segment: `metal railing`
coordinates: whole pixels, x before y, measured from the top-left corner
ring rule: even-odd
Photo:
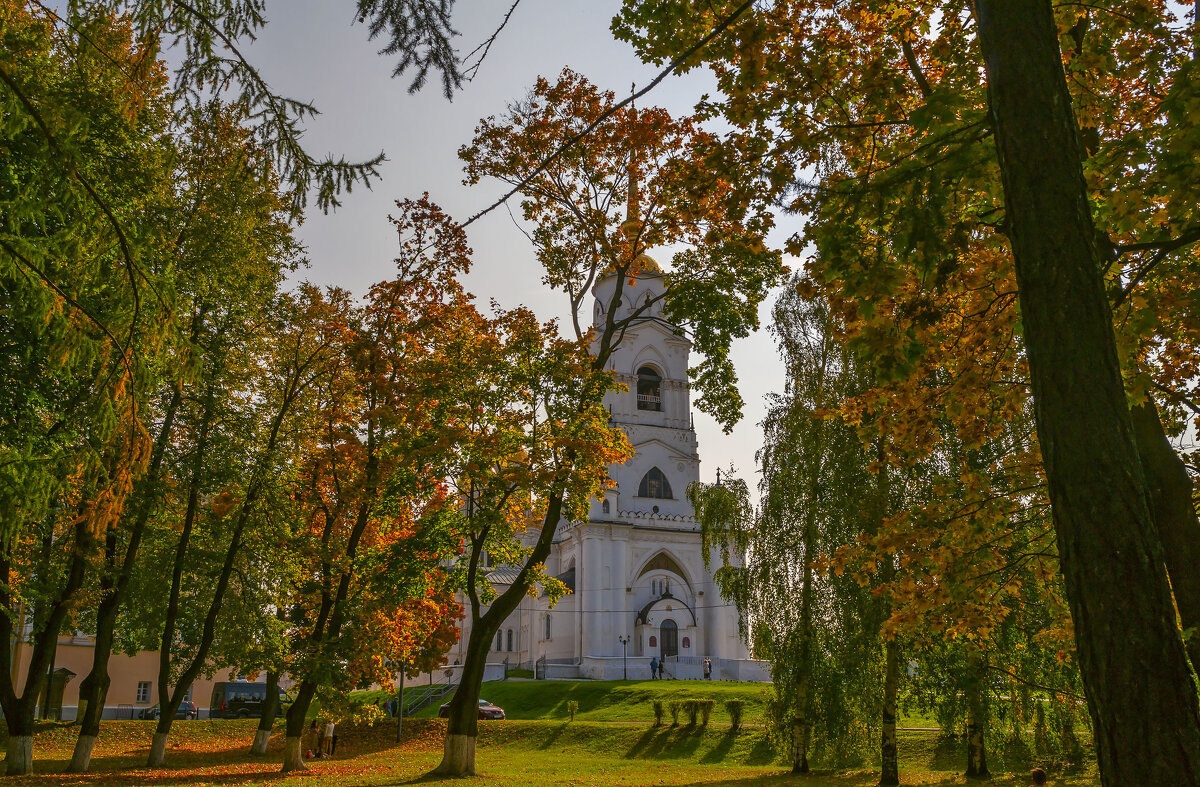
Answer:
[[[638,410],[645,410],[662,411],[662,401],[661,396],[649,394],[636,394]]]
[[[405,691],[403,701],[403,716],[409,716],[441,699],[454,689],[455,685],[448,682],[443,682],[425,686],[421,686]]]

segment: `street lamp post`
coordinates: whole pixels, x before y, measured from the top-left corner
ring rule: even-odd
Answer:
[[[403,693],[406,668],[406,664],[403,660],[400,664],[399,685],[397,693],[397,716],[396,739],[397,744],[401,741],[402,727],[404,708]]]
[[[630,637],[623,635],[619,635],[619,641],[622,645],[623,667],[623,679],[628,680],[627,667],[627,655],[626,646],[630,641]]]

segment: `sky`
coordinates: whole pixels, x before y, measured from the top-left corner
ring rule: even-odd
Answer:
[[[522,0],[476,76],[448,101],[434,75],[421,93],[409,94],[409,77],[391,78],[394,59],[376,54],[381,43],[369,41],[366,27],[354,24],[351,0],[278,0],[268,5],[269,24],[244,52],[278,93],[313,102],[322,114],[306,123],[303,142],[313,155],[331,153],[362,161],[382,151],[387,157],[380,180],[369,190],[360,187],[342,197],[342,205],[327,215],[312,207],[298,233],[308,249],[311,267],[301,276],[316,283],[341,286],[359,295],[391,274],[397,239],[387,219],[397,200],[426,193],[457,219],[466,220],[505,192],[499,182],[464,187],[457,150],[469,141],[480,118],[502,113],[509,102],[523,97],[540,74],[552,78],[568,66],[596,84],[622,95],[649,82],[659,70],[641,63],[630,46],[612,39],[608,24],[621,3],[610,0]],[[543,284],[531,244],[518,225],[520,203],[512,201],[512,212],[501,208],[467,228],[476,263],[466,282],[483,308],[493,299],[506,308],[524,304],[544,319],[566,317],[566,297]],[[736,467],[743,478],[753,478],[767,393],[784,389],[783,368],[765,324],[774,293],[760,312],[764,329],[734,345],[732,354],[746,406],[743,419],[727,436],[710,417],[697,411],[695,418],[704,481],[713,481],[717,468]],[[457,0],[454,17],[460,51],[468,53],[491,34],[511,4],[509,0]],[[676,114],[687,114],[701,94],[713,88],[704,73],[669,78],[639,102],[662,106]],[[773,239],[779,243],[798,226],[784,221]],[[666,264],[669,255],[650,253]]]

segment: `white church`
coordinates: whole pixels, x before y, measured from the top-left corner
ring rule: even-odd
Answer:
[[[711,659],[713,680],[770,680],[764,663],[752,660],[740,635],[738,609],[723,600],[703,562],[700,528],[685,492],[698,479],[700,462],[692,419],[687,373],[691,343],[665,325],[660,304],[629,328],[609,365],[628,390],[609,392],[606,402],[613,422],[624,431],[636,453],[623,464],[611,466],[609,474],[617,483],[592,505],[587,522],[561,522],[545,569],[572,589],[550,609],[546,597],[527,597],[501,627],[489,655],[486,679],[496,679],[505,667],[531,669],[538,678],[649,679],[651,658],[665,659],[665,677],[700,679],[704,658]],[[656,262],[643,255],[643,270],[624,287],[621,308],[628,310],[663,291],[663,272]],[[619,280],[611,271],[594,286],[594,321],[601,323]],[[488,579],[501,591],[515,579],[517,568],[493,568]],[[462,664],[469,631],[464,630],[459,644],[446,656],[449,664]],[[720,556],[713,555],[713,569],[720,565]]]

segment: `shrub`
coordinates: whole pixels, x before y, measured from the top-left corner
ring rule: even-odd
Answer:
[[[352,703],[350,706],[349,721],[356,725],[373,727],[378,723],[386,719],[386,715],[381,708],[373,704]]]
[[[688,718],[688,726],[696,726],[699,709],[699,701],[692,699],[694,700],[685,700],[683,704]]]
[[[738,699],[730,699],[725,701],[724,705],[730,716],[731,722],[731,730],[737,730],[741,727],[744,708],[744,700]]]
[[[664,703],[660,700],[654,700],[652,704],[654,716],[654,726],[661,726],[663,720],[665,708],[664,707]]]
[[[567,703],[567,710],[571,721],[574,721],[576,712],[578,711],[578,702],[574,700],[569,700]]]
[[[667,707],[672,719],[672,727],[678,724],[679,715],[682,707],[682,702],[675,700],[669,702]]]
[[[697,700],[697,704],[699,708],[700,720],[702,726],[707,726],[715,703],[712,699]]]

